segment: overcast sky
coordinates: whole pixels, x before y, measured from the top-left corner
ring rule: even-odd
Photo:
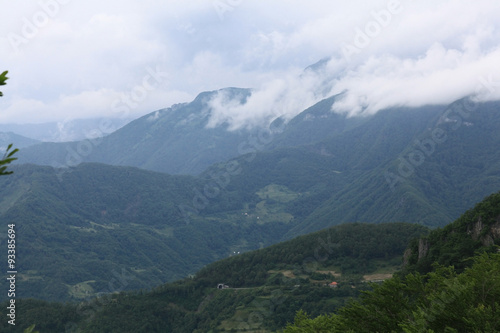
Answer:
[[[227,87],[256,88],[253,97],[245,107],[228,103],[223,96],[213,101],[214,112],[212,124],[229,119],[234,128],[280,115],[291,117],[320,99],[347,90],[346,98],[333,110],[350,114],[375,112],[384,107],[399,105],[417,106],[429,103],[447,103],[466,95],[475,94],[484,100],[500,98],[500,0],[459,1],[369,0],[359,1],[305,0],[179,0],[153,1],[109,0],[105,1],[41,0],[19,2],[3,1],[0,16],[0,71],[9,70],[8,84],[0,88],[5,94],[0,100],[0,123],[31,123],[103,116],[120,117],[136,117],[173,104],[191,101],[199,92]],[[304,68],[324,58],[331,59],[319,73],[303,73]]]

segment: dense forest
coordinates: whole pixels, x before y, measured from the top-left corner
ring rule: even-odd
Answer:
[[[57,303],[28,299],[18,299],[17,309],[23,315],[19,329],[35,323],[40,332],[153,332],[158,331],[193,332],[209,332],[230,331],[235,329],[275,331],[292,321],[296,312],[302,309],[315,316],[331,312],[346,304],[349,299],[358,295],[360,291],[370,289],[369,281],[389,277],[401,267],[403,253],[409,241],[427,234],[429,230],[423,226],[402,223],[372,224],[355,223],[342,225],[304,236],[263,249],[235,255],[207,266],[191,277],[148,290],[109,293],[77,303]],[[15,332],[11,328],[0,322],[1,332]],[[134,278],[125,274],[122,280],[132,283]],[[217,289],[219,284],[228,285],[227,289]],[[333,288],[327,285],[337,281],[337,287]]]

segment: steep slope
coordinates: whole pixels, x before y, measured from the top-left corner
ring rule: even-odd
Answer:
[[[482,198],[496,191],[500,186],[500,152],[496,147],[500,146],[500,112],[500,102],[479,103],[474,111],[463,117],[456,111],[465,102],[461,100],[446,107],[424,108],[420,120],[415,109],[407,113],[382,113],[371,121],[339,136],[313,146],[318,151],[328,152],[343,161],[342,177],[349,179],[348,186],[339,188],[292,232],[296,234],[313,231],[335,223],[354,221],[404,221],[434,226],[442,226],[457,218],[460,213]],[[374,121],[380,121],[380,126],[375,126]]]
[[[364,190],[363,182],[374,170],[379,172],[377,166],[397,158],[397,154],[411,142],[412,138],[425,129],[430,118],[435,117],[438,112],[439,107],[428,107],[417,110],[388,110],[369,119],[359,120],[356,126],[344,127],[330,139],[313,145],[306,145],[295,148],[278,148],[274,150],[259,152],[255,149],[253,153],[239,157],[225,164],[216,165],[200,175],[204,179],[209,180],[212,173],[235,161],[241,168],[241,172],[231,177],[226,189],[247,194],[243,201],[249,202],[257,192],[269,186],[283,186],[295,194],[289,201],[279,203],[271,198],[259,198],[264,202],[278,205],[286,212],[292,215],[296,223],[306,224],[314,231],[337,223],[357,221],[347,214],[361,214],[366,209],[366,205],[354,210],[334,215],[327,215],[344,202],[348,205],[358,205],[356,199],[330,201],[331,196],[337,196],[354,187],[358,190]],[[296,132],[304,126],[308,127],[307,114],[318,109],[305,111],[298,121],[289,126]],[[330,112],[331,103],[324,111],[324,117],[331,117],[334,124],[339,116]],[[379,216],[374,212],[369,220],[380,222],[386,217],[389,221],[391,216]],[[320,211],[324,207],[325,214],[313,216],[305,222],[307,217],[316,210]],[[389,207],[376,207],[381,211]],[[295,235],[307,232],[298,230]],[[281,136],[276,136],[276,141],[280,140]],[[288,133],[286,128],[283,134]]]
[[[155,171],[177,174],[196,174],[202,171],[212,164],[223,161],[238,155],[238,145],[246,139],[250,133],[245,131],[229,132],[225,125],[214,128],[207,128],[210,111],[207,103],[218,91],[200,93],[192,103],[174,105],[167,109],[159,110],[135,120],[113,133],[101,139],[92,139],[68,143],[44,143],[37,146],[23,150],[20,154],[21,162],[55,166],[74,166],[82,162],[96,162],[114,165],[133,166]],[[227,88],[223,90],[235,100],[243,103],[250,93],[248,89]]]

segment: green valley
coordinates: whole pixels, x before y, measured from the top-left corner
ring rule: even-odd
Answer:
[[[400,268],[404,249],[410,240],[427,234],[427,228],[413,224],[394,223],[390,224],[346,224],[301,237],[263,249],[233,256],[206,266],[191,277],[157,287],[150,291],[122,292],[118,290],[84,302],[63,304],[26,300],[18,301],[26,323],[37,323],[37,329],[44,332],[103,332],[123,330],[132,332],[170,331],[183,332],[218,332],[240,330],[251,332],[273,331],[282,327],[291,320],[299,309],[306,309],[309,313],[317,315],[332,311],[344,305],[350,298],[358,295],[360,291],[370,288],[367,280],[383,273],[386,278]],[[93,282],[88,280],[73,287],[71,292],[84,293]],[[55,314],[51,320],[44,319],[50,313]],[[4,332],[10,332],[9,328],[0,326]],[[335,287],[327,286],[333,282],[339,283]],[[228,286],[219,290],[218,285]]]
[[[194,332],[373,332],[439,332],[498,331],[498,303],[500,262],[498,225],[500,217],[500,192],[488,197],[443,229],[430,230],[419,225],[400,223],[368,224],[344,224],[303,236],[259,250],[233,256],[208,265],[190,277],[149,290],[110,293],[78,303],[52,303],[35,300],[20,300],[18,306],[25,316],[26,324],[35,323],[42,332],[153,332],[157,331]],[[11,332],[13,328],[2,325],[2,331]],[[425,250],[420,249],[421,244],[428,244]],[[432,267],[426,264],[435,261]]]

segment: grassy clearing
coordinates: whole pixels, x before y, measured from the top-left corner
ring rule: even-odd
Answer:
[[[285,186],[273,184],[270,184],[256,192],[259,197],[264,200],[273,200],[282,203],[286,203],[295,200],[301,195],[297,193],[290,190]]]
[[[255,219],[257,223],[261,224],[273,222],[282,222],[287,223],[293,220],[293,215],[288,213],[284,212],[283,207],[279,204],[275,204],[269,205],[267,201],[263,200],[256,205],[255,211],[250,217]]]
[[[315,272],[322,274],[330,274],[334,276],[335,277],[341,277],[342,275],[342,274],[334,270],[318,270]]]
[[[22,281],[37,280],[43,280],[43,276],[39,275],[38,271],[34,270],[27,270],[22,273],[18,274],[18,276]]]
[[[69,293],[72,297],[79,299],[83,299],[92,296],[95,292],[93,288],[93,287],[89,284],[97,282],[94,280],[88,280],[90,281],[86,281],[73,285],[68,285]]]
[[[393,274],[389,274],[389,273],[387,274],[374,274],[364,275],[363,277],[365,281],[372,282],[385,280],[391,278],[392,278]]]

